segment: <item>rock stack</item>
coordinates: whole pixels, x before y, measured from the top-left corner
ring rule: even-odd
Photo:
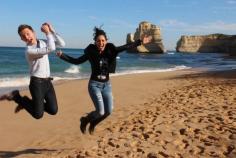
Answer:
[[[142,39],[145,35],[150,36],[152,36],[152,41],[149,43],[144,45],[138,46],[138,47],[134,49],[128,50],[129,52],[133,52],[148,53],[146,52],[155,53],[163,53],[164,51],[164,47],[162,41],[160,27],[159,27],[148,22],[141,22],[136,30],[137,31],[133,34],[129,33],[127,36],[127,43],[129,43],[139,39]]]

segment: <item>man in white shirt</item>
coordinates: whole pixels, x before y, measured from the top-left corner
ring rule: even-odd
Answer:
[[[47,40],[38,40],[34,31],[31,26],[23,24],[18,27],[18,33],[21,38],[26,44],[26,50],[25,55],[27,60],[29,64],[30,74],[30,83],[29,88],[32,98],[32,100],[26,96],[21,96],[18,90],[12,91],[11,93],[1,96],[0,100],[14,100],[18,105],[15,110],[16,113],[23,109],[27,110],[34,118],[39,119],[43,117],[44,111],[52,115],[56,114],[58,110],[57,101],[55,93],[53,86],[51,82],[52,78],[50,76],[50,69],[48,55],[52,52],[56,50],[56,45],[62,47],[65,45],[64,40],[56,33],[51,25],[47,23],[43,23],[41,29],[41,30],[46,36]]]

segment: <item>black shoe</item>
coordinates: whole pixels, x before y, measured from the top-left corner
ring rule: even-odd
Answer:
[[[19,90],[15,90],[7,94],[5,94],[1,96],[0,95],[0,100],[6,100],[10,101],[14,100],[14,99],[17,95],[21,95],[19,94]]]
[[[92,123],[91,122],[89,128],[89,132],[92,136],[93,135],[95,130],[96,124]]]
[[[106,118],[109,116],[107,115],[105,115],[101,117],[91,121],[90,123],[89,132],[92,136],[93,135],[95,130],[95,127]]]
[[[80,129],[83,134],[87,133],[86,132],[86,127],[89,122],[88,118],[86,117],[81,117],[80,120],[81,124],[80,125]]]
[[[17,113],[25,108],[22,107],[24,106],[18,105],[17,106],[15,109],[15,113]]]

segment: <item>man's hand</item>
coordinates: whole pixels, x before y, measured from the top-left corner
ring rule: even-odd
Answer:
[[[44,23],[43,25],[42,23],[41,30],[41,31],[47,35],[51,32],[49,26],[48,25]]]
[[[44,23],[46,26],[47,24],[51,33],[55,33],[55,30],[51,24],[47,22]]]

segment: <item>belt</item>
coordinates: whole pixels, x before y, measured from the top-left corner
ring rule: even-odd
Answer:
[[[34,80],[49,81],[53,80],[53,78],[52,77],[42,78],[37,77],[33,76],[31,76],[31,79]]]

